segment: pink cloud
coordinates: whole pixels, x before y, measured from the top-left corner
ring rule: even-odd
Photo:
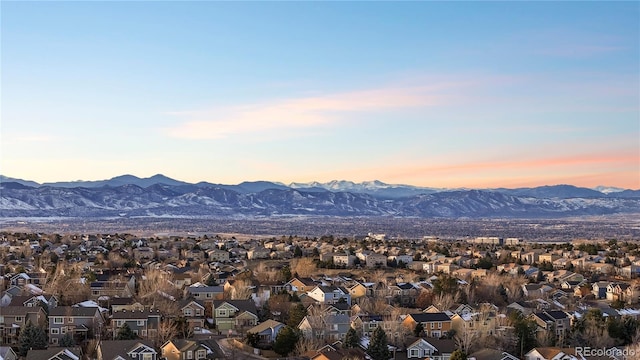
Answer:
[[[402,183],[433,187],[466,187],[470,188],[493,187],[517,187],[559,184],[563,183],[589,187],[600,185],[610,185],[636,189],[640,188],[640,154],[632,151],[614,151],[604,154],[580,154],[554,157],[549,155],[537,158],[488,161],[460,161],[452,163],[421,166],[415,164],[389,161],[391,165],[380,168],[373,167],[342,169],[336,169],[328,173],[317,174],[318,178],[332,179],[338,177],[353,179],[359,181],[377,179],[390,183]]]
[[[216,139],[244,133],[257,133],[268,130],[277,130],[327,126],[343,120],[345,113],[381,111],[397,109],[434,106],[444,104],[450,101],[450,97],[437,94],[438,86],[395,87],[348,92],[280,100],[272,102],[229,107],[203,111],[174,112],[170,114],[187,119],[176,127],[166,129],[166,133],[171,137],[194,139]]]

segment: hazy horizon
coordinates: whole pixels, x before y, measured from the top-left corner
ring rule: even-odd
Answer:
[[[567,184],[584,187],[608,186],[630,189],[640,189],[640,7],[638,2],[105,2],[3,2],[1,15],[2,49],[2,121],[0,125],[0,171],[7,176],[39,182],[104,180],[127,173],[145,178],[160,173],[180,181],[228,184],[261,180],[285,183],[335,180],[370,181],[438,188],[509,188]]]
[[[391,183],[378,179],[372,179],[360,181],[355,181],[348,179],[334,179],[320,182],[320,181],[297,182],[291,181],[278,181],[266,179],[262,179],[244,180],[240,182],[232,183],[225,183],[204,179],[192,182],[177,178],[170,177],[160,173],[149,176],[138,176],[134,174],[124,174],[102,179],[84,179],[62,180],[58,180],[42,182],[38,182],[31,179],[27,179],[0,174],[0,176],[4,176],[8,178],[24,181],[32,181],[36,182],[40,185],[58,183],[76,183],[105,181],[124,176],[133,176],[142,179],[147,179],[156,176],[164,176],[176,181],[178,181],[195,184],[203,182],[222,185],[238,185],[244,182],[259,182],[263,181],[288,186],[295,184],[310,184],[314,183],[327,184],[333,182],[352,182],[356,184],[369,183],[379,181],[387,185],[394,186],[408,186],[438,189],[488,189],[509,188],[502,186],[480,188],[460,187],[443,187],[425,186],[406,183]],[[624,188],[603,184],[592,187],[583,187],[593,189],[599,188],[612,189],[612,188],[625,190],[640,190],[633,188]],[[527,186],[531,188],[549,186],[558,186],[567,185],[579,187],[578,185],[563,183],[555,184],[542,184]]]

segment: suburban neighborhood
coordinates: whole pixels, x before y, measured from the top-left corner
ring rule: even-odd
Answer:
[[[369,234],[350,238],[285,236],[258,238],[222,235],[141,237],[128,234],[50,234],[0,233],[0,360],[27,359],[168,360],[189,359],[326,359],[535,360],[634,359],[640,339],[640,242],[615,240],[529,243],[516,238],[484,237],[449,239],[428,236],[418,239],[389,239],[383,234]]]

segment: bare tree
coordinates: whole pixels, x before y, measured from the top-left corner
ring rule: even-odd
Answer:
[[[243,300],[249,298],[253,292],[251,287],[252,283],[250,279],[241,279],[235,281],[232,286],[229,295],[230,299],[234,300],[237,299]]]
[[[474,342],[478,339],[478,334],[476,330],[471,329],[464,327],[457,332],[456,332],[455,338],[456,345],[466,353],[471,353]]]
[[[290,261],[290,266],[292,274],[297,274],[301,277],[308,277],[316,273],[316,265],[312,258],[295,258]]]
[[[324,345],[324,341],[315,337],[311,336],[301,336],[296,344],[294,351],[294,354],[300,355],[306,352],[310,351],[314,351],[319,349]]]
[[[450,293],[442,293],[434,297],[433,303],[440,311],[444,311],[449,309],[455,304],[459,302],[460,296],[459,291],[454,294]]]
[[[145,270],[139,283],[138,296],[141,299],[149,298],[153,294],[157,293],[163,296],[169,295],[175,297],[177,295],[175,287],[173,283],[173,275],[158,269],[150,268]]]

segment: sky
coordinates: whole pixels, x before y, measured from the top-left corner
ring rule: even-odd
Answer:
[[[591,187],[602,185],[640,189],[640,2],[210,2],[151,1],[1,2],[1,75],[0,174],[40,182],[105,179],[124,174],[146,177],[160,173],[182,181],[236,184],[245,181],[266,180],[284,183],[339,180],[366,181],[375,179],[388,183],[447,188],[523,187],[562,184]]]

